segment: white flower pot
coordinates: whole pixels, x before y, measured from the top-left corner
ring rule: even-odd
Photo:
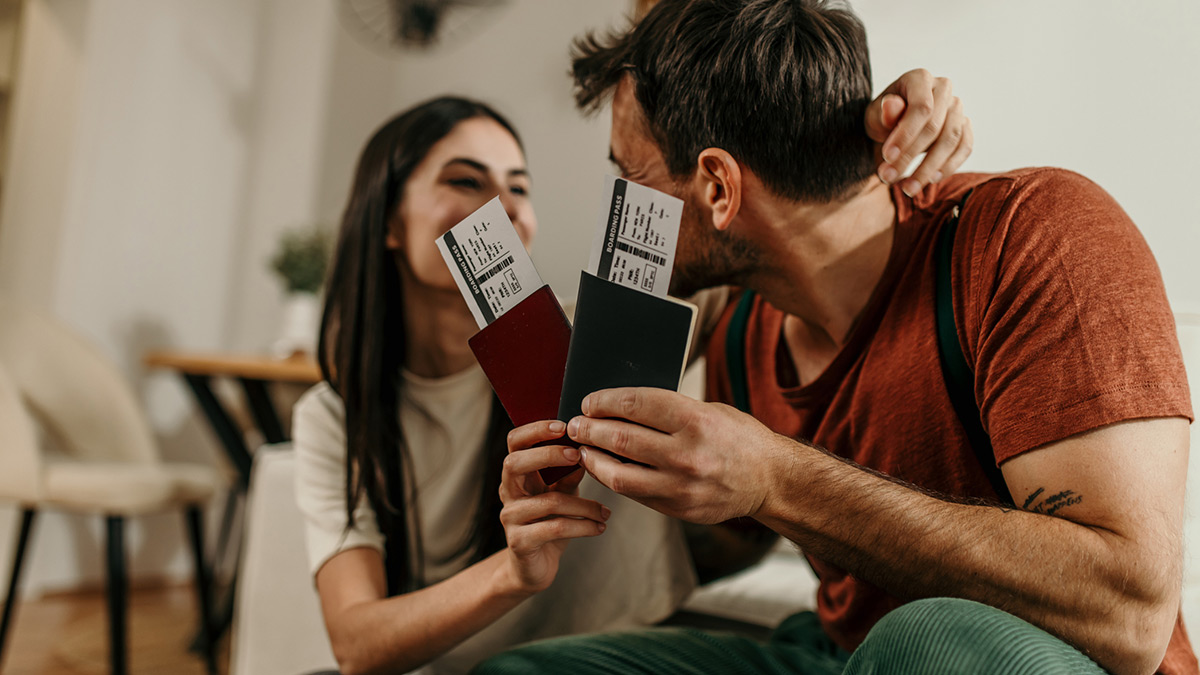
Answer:
[[[288,295],[284,307],[280,336],[271,349],[273,355],[279,358],[287,358],[300,353],[315,355],[322,308],[320,299],[316,294],[304,292],[295,292]]]

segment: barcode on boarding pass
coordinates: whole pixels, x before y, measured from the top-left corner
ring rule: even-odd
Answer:
[[[627,244],[622,241],[616,241],[616,248],[620,251],[625,252],[652,262],[660,266],[666,264],[666,258]]]
[[[541,287],[542,282],[518,234],[497,196],[437,239],[437,245],[479,327],[483,328]]]
[[[499,263],[488,269],[482,274],[477,277],[477,282],[482,284],[501,272],[508,267],[514,262],[513,256],[509,256]]]
[[[594,237],[588,271],[609,281],[655,295],[667,296],[683,205],[682,201],[664,193],[612,176],[606,176],[603,206]]]

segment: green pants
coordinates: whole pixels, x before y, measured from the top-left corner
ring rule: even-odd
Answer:
[[[1001,674],[1050,675],[1060,673],[1098,675],[1105,672],[1081,652],[1035,626],[1001,610],[967,600],[940,598],[911,602],[883,617],[853,655],[837,647],[823,632],[814,613],[806,612],[787,617],[764,643],[729,633],[706,632],[687,628],[657,628],[631,632],[574,636],[536,642],[499,654],[476,667],[474,675],[498,675],[540,673],[564,673],[568,675],[631,674],[765,674],[836,675]]]

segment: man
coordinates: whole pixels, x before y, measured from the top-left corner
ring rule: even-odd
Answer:
[[[748,516],[799,544],[821,577],[817,614],[790,616],[765,645],[734,636],[677,630],[572,638],[522,648],[483,665],[482,672],[789,672],[1022,672],[1197,673],[1197,664],[1180,618],[1181,519],[1192,411],[1173,323],[1157,268],[1135,225],[1101,189],[1078,175],[1049,168],[951,177],[911,198],[873,178],[871,150],[856,132],[871,89],[864,29],[852,12],[817,0],[665,0],[627,34],[581,42],[574,69],[580,106],[592,109],[612,96],[612,158],[627,178],[677,195],[686,203],[674,280],[677,295],[727,283],[755,291],[744,326],[728,333],[730,307],[709,350],[709,394],[725,402],[744,383],[751,414],[659,390],[621,389],[593,393],[568,428],[588,472],[605,485],[666,514],[701,524]],[[966,358],[968,414],[956,414],[936,334],[937,243],[954,222],[949,260],[951,340]],[[981,464],[964,426],[980,421],[993,450]],[[514,452],[511,467],[540,462],[557,447]],[[745,373],[727,361],[727,339],[744,339]],[[522,437],[542,433],[531,425],[515,431],[509,447],[529,447]],[[994,488],[987,472],[997,464],[1000,472]]]

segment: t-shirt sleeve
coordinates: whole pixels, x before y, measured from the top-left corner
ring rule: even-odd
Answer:
[[[999,462],[1048,443],[1109,424],[1132,419],[1192,415],[1182,357],[1160,272],[1147,244],[1129,217],[1107,193],[1084,177],[1063,170],[1041,169],[986,183],[975,190],[964,209],[958,241],[958,275],[967,290],[955,299],[960,335],[974,370],[976,397]]]
[[[345,491],[346,469],[344,411],[341,400],[325,382],[308,391],[296,404],[293,419],[293,443],[296,455],[295,489],[298,506],[304,515],[306,540],[311,572],[314,576],[325,563],[336,554],[353,548],[368,547],[384,552],[384,540],[378,528],[374,512],[364,498],[355,509],[355,527],[348,530]]]

